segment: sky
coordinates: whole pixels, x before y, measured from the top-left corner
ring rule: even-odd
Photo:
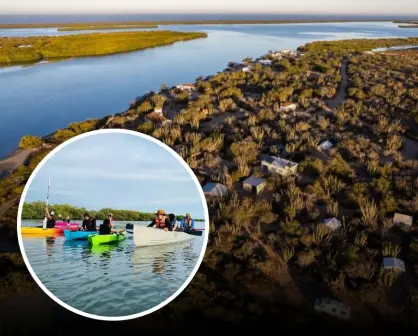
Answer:
[[[377,15],[418,15],[418,0],[412,0],[352,0],[348,1],[344,0],[262,0],[255,1],[237,0],[213,0],[209,1],[183,0],[154,0],[150,1],[138,0],[99,0],[16,0],[12,1],[6,0],[0,0],[0,13],[4,14],[53,13],[209,13],[240,13],[244,12],[277,14],[345,14],[350,15],[354,14]]]
[[[110,133],[106,134],[98,134],[79,139],[61,149],[50,158],[46,162],[34,177],[26,195],[25,202],[42,201],[46,200],[48,181],[49,176],[51,181],[49,204],[69,204],[91,210],[99,210],[103,208],[108,208],[146,212],[154,212],[161,207],[168,213],[174,213],[178,215],[189,213],[196,218],[204,218],[204,210],[197,186],[187,170],[177,159],[173,154],[150,140],[127,134]]]

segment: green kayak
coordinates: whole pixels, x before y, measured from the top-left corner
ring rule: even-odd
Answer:
[[[106,244],[121,241],[125,239],[126,239],[126,232],[121,232],[123,233],[117,233],[102,235],[99,234],[93,235],[88,236],[88,241],[91,245],[95,245]]]

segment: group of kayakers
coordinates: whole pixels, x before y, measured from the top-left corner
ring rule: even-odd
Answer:
[[[165,231],[190,231],[194,230],[194,220],[188,212],[181,220],[178,224],[176,216],[171,212],[168,216],[163,209],[159,209],[156,213],[156,217],[147,227],[156,227],[157,229],[161,229]],[[108,216],[97,229],[96,218],[92,217],[89,213],[85,213],[81,226],[79,226],[79,230],[86,231],[99,231],[99,234],[109,234],[119,231],[114,228],[113,221],[113,214],[109,212]],[[49,228],[54,228],[56,223],[55,215],[54,211],[49,212],[47,206],[45,215],[47,220],[46,227]],[[71,221],[68,215],[64,222],[70,223]]]
[[[167,216],[164,210],[159,209],[155,215],[156,215],[155,219],[147,227],[152,227],[154,226],[159,229],[163,229],[165,231],[189,231],[194,229],[194,220],[188,212],[186,215],[180,222],[180,224],[177,223],[176,216],[172,213]]]

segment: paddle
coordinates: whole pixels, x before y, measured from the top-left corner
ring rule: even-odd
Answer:
[[[50,185],[50,177],[48,180],[48,189],[46,203],[46,209],[47,209],[49,201],[49,197]],[[45,230],[47,227],[47,217],[46,215],[43,221],[43,229]]]

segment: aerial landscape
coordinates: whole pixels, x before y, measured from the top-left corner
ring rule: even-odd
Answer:
[[[417,328],[418,298],[418,29],[404,29],[418,25],[416,5],[410,17],[343,18],[249,17],[195,16],[187,20],[176,15],[164,20],[157,17],[100,19],[64,21],[60,18],[0,21],[0,91],[4,96],[0,102],[2,142],[0,149],[0,197],[1,299],[7,307],[19,307],[19,302],[36,296],[37,289],[18,252],[16,222],[19,200],[31,173],[48,153],[67,140],[92,130],[125,129],[150,135],[174,149],[192,169],[202,186],[209,210],[210,232],[206,253],[198,272],[184,293],[162,310],[176,325],[201,326],[209,320],[227,328],[239,324],[244,328],[272,322],[293,328],[385,328],[391,326]],[[127,220],[141,220],[147,213],[128,213],[118,207]],[[151,324],[158,318],[152,315],[143,319]],[[195,319],[180,319],[192,313]],[[37,314],[28,307],[27,316]],[[25,215],[31,221],[37,215]]]

